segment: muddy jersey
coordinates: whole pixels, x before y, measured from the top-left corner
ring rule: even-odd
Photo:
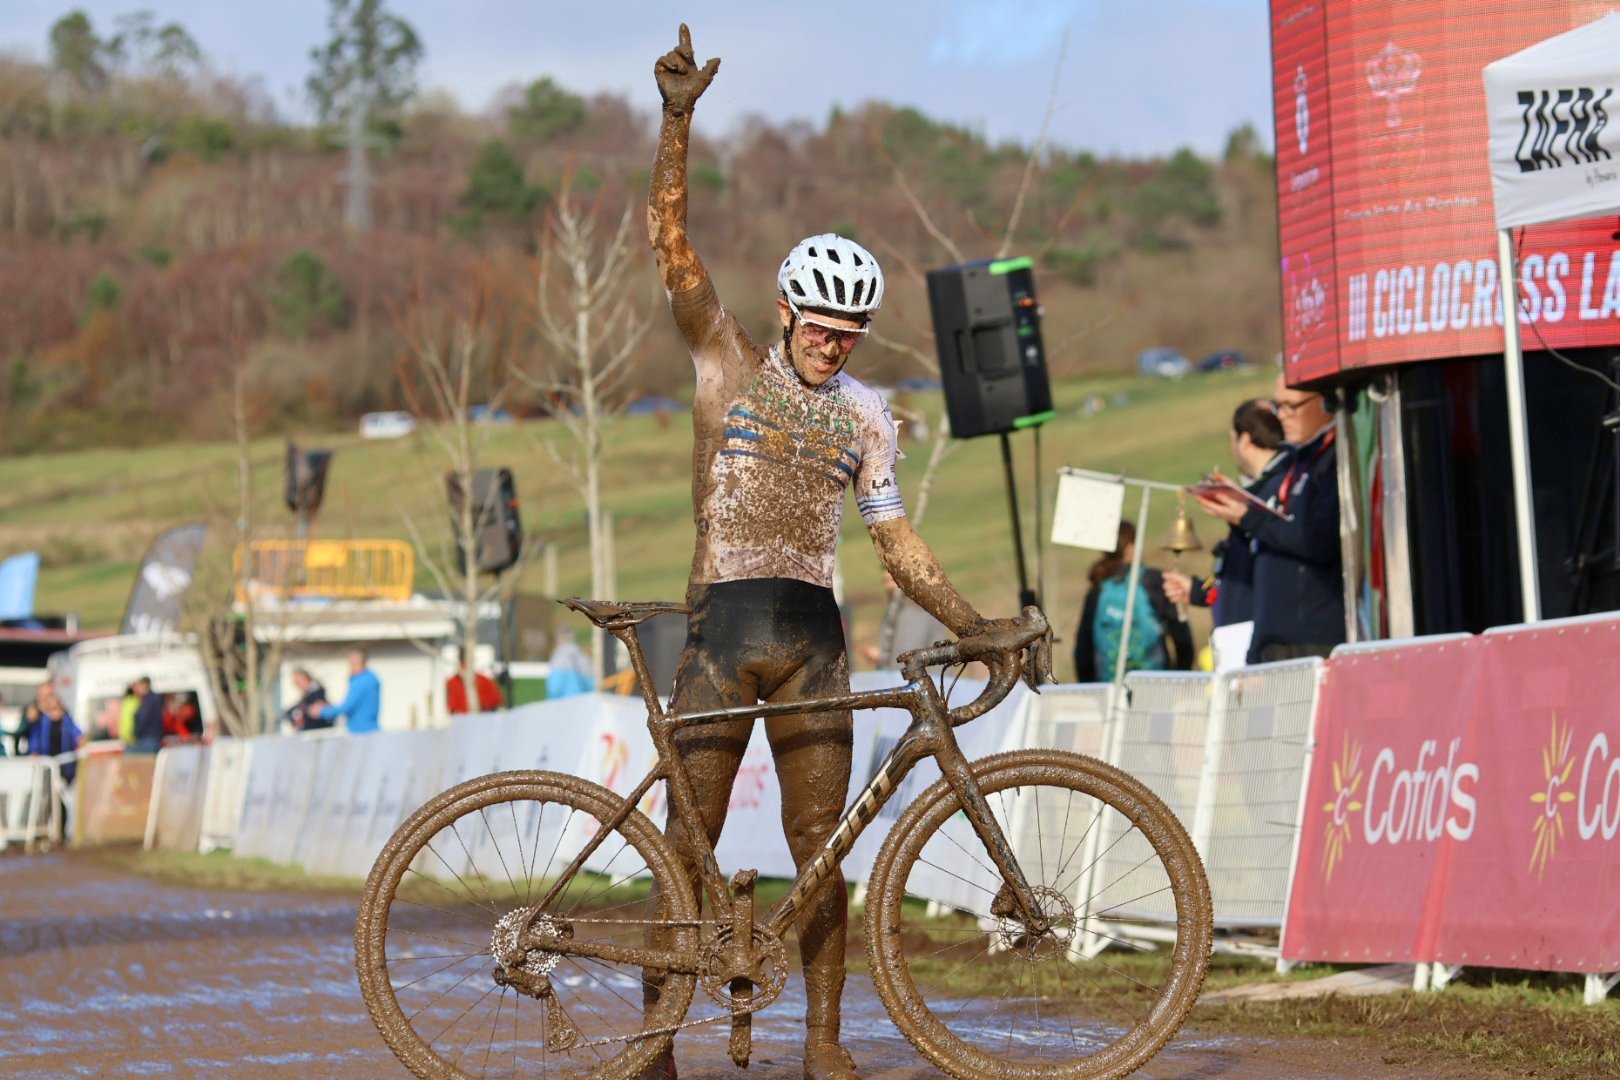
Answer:
[[[671,297],[672,311],[692,353],[698,381],[694,405],[693,501],[697,533],[691,580],[693,585],[769,577],[791,578],[830,588],[836,544],[848,485],[854,484],[858,509],[868,526],[905,515],[895,475],[898,446],[894,421],[884,398],[842,371],[818,389],[804,385],[785,358],[780,344],[762,350],[720,304],[710,281]]]

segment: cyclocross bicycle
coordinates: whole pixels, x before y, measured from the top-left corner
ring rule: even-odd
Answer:
[[[1023,674],[1033,686],[1050,675],[1050,629],[1035,607],[993,631],[902,655],[900,688],[675,715],[660,705],[635,628],[659,612],[689,612],[685,605],[565,601],[625,644],[644,696],[657,763],[626,797],[561,772],[517,771],[481,776],[443,792],[405,821],[382,850],[365,886],[356,928],[356,963],[364,1000],[385,1041],[412,1072],[425,1079],[560,1076],[631,1077],[658,1057],[682,1028],[728,1025],[732,1060],[748,1062],[752,1016],[783,995],[788,973],[784,936],[800,912],[884,809],[916,764],[932,758],[942,777],[902,808],[872,865],[865,898],[864,934],[872,984],[894,1023],[923,1056],[950,1075],[1008,1080],[1123,1076],[1152,1058],[1178,1029],[1200,992],[1212,947],[1212,904],[1201,859],[1176,817],[1140,781],[1091,757],[1054,749],[1020,749],[969,762],[953,731],[1001,702]],[[768,910],[756,910],[753,870],[722,877],[710,846],[699,851],[706,917],[684,881],[673,848],[643,810],[657,805],[659,781],[685,820],[700,821],[674,733],[696,725],[794,712],[902,708],[913,718],[820,852]],[[990,677],[977,699],[952,709],[945,684],[948,669],[974,661],[986,663]],[[1162,913],[1149,933],[1120,930],[1145,910]],[[663,978],[656,1004],[643,1008],[643,973]]]

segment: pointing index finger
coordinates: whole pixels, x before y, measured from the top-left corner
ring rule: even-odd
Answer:
[[[694,59],[692,42],[690,32],[687,24],[681,23],[679,30],[679,42],[678,51],[682,53],[687,59]]]

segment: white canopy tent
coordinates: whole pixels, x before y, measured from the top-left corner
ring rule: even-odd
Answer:
[[[1532,513],[1518,291],[1511,229],[1527,225],[1620,213],[1620,14],[1610,14],[1590,24],[1545,40],[1484,67],[1484,78],[1504,315],[1505,356],[1521,582],[1526,623],[1541,619]]]

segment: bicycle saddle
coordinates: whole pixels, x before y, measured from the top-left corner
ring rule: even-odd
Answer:
[[[558,602],[582,614],[597,626],[605,628],[611,623],[621,626],[634,626],[661,613],[670,612],[690,614],[692,609],[684,603],[664,602],[621,602],[590,600],[577,598],[560,598]]]

